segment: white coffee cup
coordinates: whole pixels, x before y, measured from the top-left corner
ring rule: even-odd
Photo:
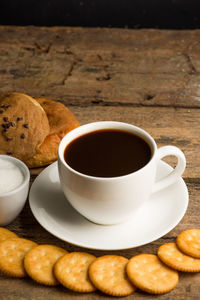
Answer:
[[[167,187],[176,182],[185,170],[186,162],[183,152],[178,148],[174,146],[164,146],[158,149],[154,140],[147,132],[140,128],[130,124],[119,122],[105,121],[86,124],[71,131],[63,138],[59,146],[58,153],[58,167],[61,186],[64,193],[67,199],[70,203],[78,212],[91,221],[96,223],[105,225],[121,223],[131,217],[144,202],[148,200],[151,194]],[[115,129],[130,132],[140,137],[147,142],[151,149],[152,156],[149,162],[142,168],[137,171],[127,175],[116,177],[107,177],[109,178],[89,176],[81,173],[71,168],[66,162],[64,158],[64,151],[71,141],[87,133],[102,129]],[[178,160],[176,168],[166,177],[155,183],[155,178],[158,162],[164,157],[171,155],[176,156]]]

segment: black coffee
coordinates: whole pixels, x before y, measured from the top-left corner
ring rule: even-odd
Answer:
[[[129,174],[138,170],[146,165],[151,158],[151,151],[150,147],[143,139],[136,135],[125,131],[110,129],[104,129],[91,132],[83,135],[73,140],[66,148],[64,153],[64,157],[67,164],[75,170],[87,175],[99,177],[115,177]]]

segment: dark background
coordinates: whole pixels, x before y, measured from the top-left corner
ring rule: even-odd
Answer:
[[[96,27],[117,27],[140,28],[183,29],[189,29],[200,28],[200,0],[0,0],[0,25],[25,25],[48,26],[73,26]]]

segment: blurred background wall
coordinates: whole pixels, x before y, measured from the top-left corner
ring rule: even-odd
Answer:
[[[48,26],[73,26],[96,27],[116,27],[139,28],[188,29],[200,28],[200,0],[0,0],[0,25],[25,25]]]

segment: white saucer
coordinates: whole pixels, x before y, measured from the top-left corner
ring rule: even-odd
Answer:
[[[73,209],[64,196],[60,186],[59,178],[57,168],[57,163],[54,163],[48,167],[37,177],[32,185],[30,192],[29,199],[30,206],[33,213],[38,222],[48,231],[55,236],[69,243],[86,248],[102,250],[116,250],[132,248],[149,243],[163,236],[175,227],[183,217],[186,211],[188,203],[188,190],[181,176],[176,183],[162,191],[152,195],[150,199],[137,211],[132,219],[124,223],[116,225],[110,225],[106,226],[94,224],[86,219]],[[164,162],[160,162],[158,169],[157,180],[171,172],[172,168]]]

